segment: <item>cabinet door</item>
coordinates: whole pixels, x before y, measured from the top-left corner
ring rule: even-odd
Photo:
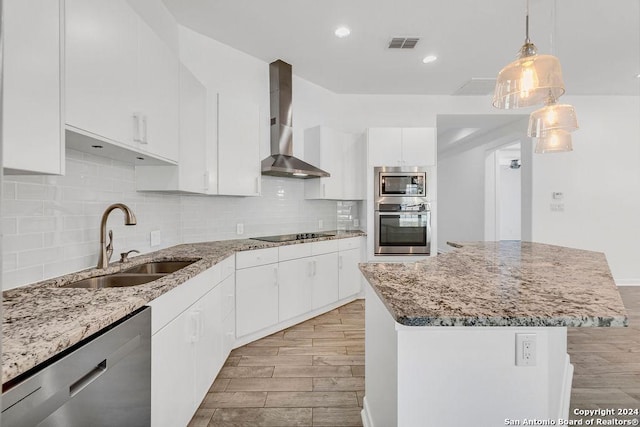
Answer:
[[[62,37],[64,27],[60,1],[50,0],[7,0],[3,6],[3,53],[4,57],[2,110],[3,155],[2,159],[5,172],[29,172],[47,174],[62,174],[64,170],[64,141],[61,96],[62,81],[61,66],[63,42]]]
[[[204,397],[211,386],[217,374],[224,363],[223,354],[222,296],[222,287],[219,283],[215,288],[210,291],[199,300],[195,305],[195,315],[197,320],[198,338],[196,345],[195,365],[196,369],[195,386],[195,399],[198,404]]]
[[[368,164],[371,166],[397,166],[401,165],[401,160],[402,152],[401,148],[402,136],[402,128],[370,128],[368,131]]]
[[[343,183],[345,178],[343,172],[343,145],[346,140],[346,135],[342,132],[329,128],[322,128],[321,151],[321,159],[320,168],[330,173],[331,176],[327,178],[320,178],[322,189],[322,199],[343,199]]]
[[[404,128],[402,131],[402,165],[413,166],[435,165],[435,129],[431,128]]]
[[[151,422],[154,427],[170,427],[187,425],[199,403],[195,398],[195,389],[194,385],[196,374],[193,332],[194,313],[188,309],[152,336],[151,401]]]
[[[341,299],[360,293],[362,276],[357,264],[361,261],[361,252],[360,248],[357,248],[339,252],[338,266],[339,270],[339,298]]]
[[[281,322],[303,314],[311,310],[312,306],[312,276],[313,258],[302,258],[279,263],[278,271],[279,293],[279,321]]]
[[[254,196],[259,195],[260,189],[261,168],[259,154],[259,110],[257,105],[246,102],[236,102],[219,94],[218,101],[218,195],[237,195]]]
[[[142,126],[142,141],[138,145],[140,149],[167,159],[177,161],[179,154],[179,62],[176,56],[142,19],[137,19],[138,35],[137,91],[138,95],[137,109],[144,116],[144,122]]]
[[[181,66],[180,71],[180,154],[179,158],[180,178],[180,186],[183,191],[198,192],[207,192],[209,184],[206,169],[206,122],[207,94],[206,89],[186,67]]]
[[[366,153],[364,149],[364,141],[361,135],[345,134],[342,150],[343,168],[343,200],[361,200],[366,199],[365,193],[366,191],[366,177],[365,173]]]
[[[126,145],[133,146],[133,114],[136,110],[137,89],[136,84],[137,57],[138,53],[137,28],[139,18],[128,5],[125,0],[66,0],[66,70],[66,96],[65,100],[66,124],[82,130]]]
[[[314,257],[312,268],[313,275],[312,280],[312,308],[316,309],[337,301],[339,296],[338,267],[338,254],[334,252]]]
[[[236,335],[240,337],[278,323],[278,264],[269,264],[267,265],[243,269],[236,272]]]

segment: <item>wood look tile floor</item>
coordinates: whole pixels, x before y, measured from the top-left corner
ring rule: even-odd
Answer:
[[[248,427],[271,426],[361,426],[360,414],[364,392],[364,300],[358,300],[332,311],[237,349],[232,352],[188,427],[244,426]],[[570,415],[576,409],[640,409],[640,287],[620,287],[620,291],[629,316],[630,327],[624,328],[570,328],[568,332],[568,351],[575,369],[572,390]],[[593,418],[571,415],[572,419]],[[616,416],[605,416],[600,419],[610,419]]]
[[[618,287],[629,318],[629,328],[569,328],[568,333],[568,349],[574,369],[570,414],[570,419],[602,419],[609,420],[613,418],[628,420],[640,417],[636,416],[582,416],[574,414],[574,409],[634,409],[640,411],[640,287]]]
[[[239,426],[253,427],[266,426],[362,426],[360,415],[364,393],[364,300],[357,300],[348,304],[282,331],[233,350],[188,427]]]

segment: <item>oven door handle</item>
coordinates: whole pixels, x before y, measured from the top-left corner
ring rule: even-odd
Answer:
[[[376,216],[377,215],[384,216],[389,216],[394,215],[398,216],[400,215],[419,214],[423,214],[430,215],[430,210],[424,210],[422,211],[396,211],[392,212],[382,211],[375,211]]]

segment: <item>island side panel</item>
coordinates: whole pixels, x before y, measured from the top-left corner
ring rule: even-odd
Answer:
[[[521,420],[525,418],[540,420],[566,418],[567,408],[560,408],[565,384],[565,373],[569,368],[566,350],[566,328],[558,327],[536,328],[488,327],[409,327],[397,324],[397,348],[398,356],[398,426],[420,426],[505,425],[505,419]],[[516,337],[518,333],[536,334],[536,366],[515,366]],[[380,425],[375,419],[375,425]]]
[[[382,302],[375,293],[370,284],[366,281],[365,290],[366,295],[365,308],[365,394],[362,413],[362,419],[364,427],[389,427],[397,425],[397,345],[396,322]]]

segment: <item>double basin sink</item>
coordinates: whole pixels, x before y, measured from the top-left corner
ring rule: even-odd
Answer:
[[[90,288],[95,289],[117,287],[127,287],[145,284],[177,271],[197,261],[196,259],[189,261],[162,261],[150,262],[138,265],[118,273],[84,279],[79,281],[69,283],[61,286],[63,288]]]

